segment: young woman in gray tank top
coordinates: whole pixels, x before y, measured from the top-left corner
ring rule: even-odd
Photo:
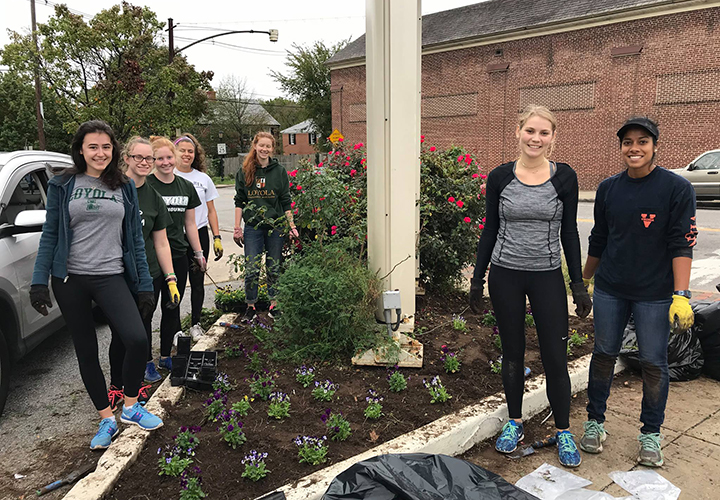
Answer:
[[[590,313],[591,301],[582,280],[580,261],[580,247],[576,221],[578,194],[577,176],[569,165],[548,160],[555,139],[556,119],[546,107],[530,106],[520,115],[516,133],[519,143],[520,154],[518,160],[498,166],[488,175],[486,195],[486,223],[478,245],[477,261],[471,285],[470,304],[475,313],[481,310],[485,273],[490,263],[489,292],[494,307],[503,348],[502,378],[510,417],[496,443],[496,449],[503,453],[512,453],[523,438],[522,401],[524,387],[525,307],[527,296],[533,311],[547,384],[547,392],[555,420],[560,463],[568,467],[577,467],[582,460],[569,428],[570,388],[566,354],[568,333],[567,299],[561,267],[561,245],[568,265],[574,302],[578,305],[578,316],[585,317]]]

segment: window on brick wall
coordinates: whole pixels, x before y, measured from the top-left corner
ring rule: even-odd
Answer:
[[[309,142],[310,145],[313,145],[317,143],[317,134],[312,132],[308,134]]]
[[[657,76],[656,93],[656,104],[672,104],[701,102],[720,101],[720,86],[718,82],[720,78],[720,71],[714,70],[661,75]]]
[[[296,143],[296,134],[289,134],[289,145],[295,145]]]
[[[594,82],[584,82],[580,83],[575,83],[527,88],[520,88],[520,98],[519,109],[522,110],[529,104],[535,104],[547,106],[550,110],[569,110],[590,109],[594,108],[594,92],[595,86]]]

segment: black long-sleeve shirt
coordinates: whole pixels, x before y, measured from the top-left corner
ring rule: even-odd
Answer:
[[[595,224],[590,235],[588,252],[589,256],[600,258],[600,263],[595,276],[595,286],[608,293],[630,300],[660,300],[670,297],[674,289],[672,259],[676,257],[692,257],[697,238],[695,193],[689,181],[661,167],[656,167],[647,176],[636,179],[629,176],[626,171],[604,180],[597,189],[594,211]]]

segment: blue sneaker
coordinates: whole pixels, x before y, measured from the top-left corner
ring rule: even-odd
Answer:
[[[144,381],[151,384],[156,382],[162,379],[162,376],[159,374],[153,361],[147,362],[144,378]]]
[[[112,440],[119,432],[118,425],[114,417],[101,420],[98,431],[91,441],[90,446],[90,450],[98,450],[107,449],[110,445]]]
[[[568,430],[556,432],[559,460],[561,464],[566,467],[578,467],[581,463],[581,456],[574,440],[574,435]]]
[[[496,442],[495,449],[502,453],[511,453],[516,450],[518,442],[524,439],[523,423],[519,424],[513,420],[510,420],[503,426],[502,431]]]
[[[172,371],[172,358],[169,356],[164,358],[162,356],[159,360],[158,365],[161,368],[167,369],[168,371]]]
[[[163,426],[163,421],[158,417],[149,412],[139,403],[136,403],[130,408],[123,407],[120,419],[122,423],[139,425],[142,429],[149,430],[153,430]]]

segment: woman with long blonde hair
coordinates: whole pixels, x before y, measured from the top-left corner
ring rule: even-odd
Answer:
[[[268,294],[271,300],[270,317],[278,315],[275,297],[275,285],[279,274],[285,235],[276,227],[286,221],[288,225],[291,238],[297,239],[298,235],[291,210],[291,199],[289,189],[289,178],[286,171],[272,155],[276,140],[269,132],[258,132],[253,139],[250,152],[244,159],[243,168],[237,173],[236,180],[234,240],[239,246],[245,246],[246,268],[245,272],[246,310],[246,320],[253,318],[256,313],[255,305],[257,301],[261,258],[266,255],[268,283]],[[244,220],[244,229],[241,225]]]

